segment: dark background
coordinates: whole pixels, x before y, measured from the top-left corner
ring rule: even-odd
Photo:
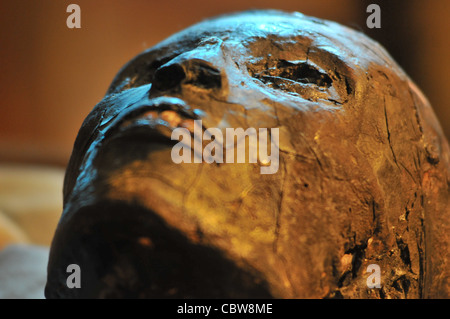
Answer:
[[[450,138],[450,90],[447,86],[450,72],[450,0],[394,0],[387,1],[345,0],[302,0],[246,1],[241,0],[209,1],[191,0],[187,1],[117,0],[0,0],[0,161],[42,163],[66,166],[78,130],[84,118],[96,103],[100,101],[117,71],[129,60],[144,49],[153,45],[170,35],[204,18],[223,13],[256,8],[270,8],[301,12],[321,18],[330,19],[359,30],[380,41],[424,92],[431,102],[446,134]],[[366,8],[372,2],[381,6],[381,29],[367,29],[366,24]],[[71,2],[81,6],[81,29],[68,29],[66,25],[67,16],[66,9]]]

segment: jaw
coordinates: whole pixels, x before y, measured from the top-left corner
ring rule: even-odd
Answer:
[[[221,250],[194,242],[178,229],[172,227],[156,213],[137,204],[126,203],[119,201],[101,201],[83,208],[73,214],[73,218],[58,229],[55,238],[65,246],[53,245],[49,263],[49,279],[46,289],[46,298],[267,298],[272,297],[262,276],[255,271],[242,268],[228,258]],[[69,264],[78,264],[81,270],[81,289],[69,289],[65,284],[68,275],[65,271]]]
[[[195,197],[189,198],[190,190],[194,188],[203,164],[174,164],[170,157],[171,145],[170,140],[155,137],[147,131],[140,134],[133,131],[134,137],[119,135],[101,146],[92,162],[96,175],[91,181],[93,192],[88,200],[87,194],[80,193],[70,196],[77,204],[66,203],[66,210],[55,236],[48,268],[49,276],[46,292],[47,298],[243,298],[270,298],[271,294],[263,275],[251,266],[234,261],[225,249],[203,238],[204,225],[199,224],[204,215],[215,216],[214,208],[202,209],[200,204],[192,204],[198,201],[198,194],[204,187],[192,192]],[[68,274],[66,270],[69,264],[78,264],[81,269],[81,289],[68,289],[66,285]],[[206,238],[216,231],[211,229]],[[199,219],[191,218],[198,214]]]
[[[273,260],[268,260],[272,250],[272,238],[276,222],[273,216],[278,202],[273,199],[273,193],[277,193],[278,182],[271,183],[264,179],[276,178],[260,175],[260,166],[245,164],[224,165],[206,164],[174,164],[170,158],[170,144],[148,140],[143,136],[135,139],[119,138],[110,141],[108,147],[101,148],[93,162],[97,175],[92,181],[93,198],[87,206],[77,205],[72,212],[69,202],[55,237],[49,269],[48,297],[193,297],[254,298],[276,296],[273,291]],[[69,264],[79,264],[84,274],[83,290],[66,289],[65,284],[68,275],[65,271]],[[260,208],[255,208],[255,200],[261,195],[267,203]],[[71,197],[81,203],[84,195]],[[272,283],[267,282],[268,273]]]

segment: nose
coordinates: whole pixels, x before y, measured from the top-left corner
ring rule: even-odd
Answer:
[[[222,86],[222,74],[220,70],[207,61],[199,59],[189,59],[189,60],[169,62],[156,70],[152,83],[152,87],[159,91],[166,91],[174,89],[181,86],[181,85],[188,84],[201,88],[208,89],[220,89]]]

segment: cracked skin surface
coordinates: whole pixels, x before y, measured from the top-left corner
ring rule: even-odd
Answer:
[[[64,189],[64,211],[52,245],[46,291],[47,298],[93,297],[192,298],[234,297],[320,298],[450,298],[449,266],[450,220],[449,193],[449,147],[430,106],[419,90],[380,45],[358,32],[335,23],[298,14],[275,11],[253,11],[224,16],[202,22],[178,33],[135,57],[118,73],[105,97],[88,116],[80,130],[66,174]],[[188,126],[195,119],[201,119],[205,128],[279,128],[280,165],[276,174],[260,175],[260,164],[174,164],[171,160],[171,130],[180,125]],[[83,272],[81,289],[66,289],[66,266],[71,263],[79,264]],[[368,289],[366,267],[377,263],[381,270],[381,289]]]

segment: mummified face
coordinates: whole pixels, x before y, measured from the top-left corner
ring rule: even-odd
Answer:
[[[103,100],[95,107],[81,128],[66,175],[64,194],[65,207],[52,247],[46,293],[47,297],[327,297],[378,297],[390,294],[418,296],[425,283],[424,263],[423,210],[422,170],[416,162],[446,166],[448,158],[441,159],[445,142],[427,136],[442,136],[429,108],[415,87],[379,45],[357,32],[334,23],[300,15],[273,11],[255,11],[220,17],[190,27],[137,56],[120,71]],[[201,119],[201,132],[213,128],[225,135],[228,128],[278,129],[278,136],[267,155],[278,152],[277,167],[271,174],[261,174],[261,166],[270,166],[268,162],[222,163],[174,163],[171,154],[176,143],[171,137],[176,128],[186,128],[194,137],[193,122]],[[366,283],[366,267],[376,262],[386,274],[383,289],[368,289]],[[80,290],[66,288],[68,264],[79,264],[82,273]],[[405,225],[405,206],[408,212]]]

